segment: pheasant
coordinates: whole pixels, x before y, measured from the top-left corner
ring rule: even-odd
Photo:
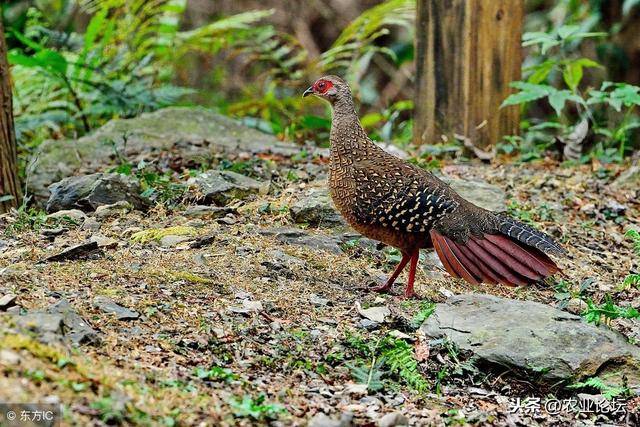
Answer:
[[[405,297],[415,297],[414,284],[420,248],[434,248],[446,271],[455,278],[461,278],[472,284],[486,283],[516,286],[538,282],[560,270],[549,255],[565,255],[564,249],[549,236],[508,216],[488,211],[464,199],[445,183],[431,173],[386,152],[373,143],[360,124],[349,86],[341,77],[326,76],[319,79],[303,93],[303,97],[314,95],[329,102],[332,107],[332,125],[330,133],[330,162],[329,181],[330,193],[336,207],[354,229],[363,235],[399,249],[403,258],[385,284],[374,289],[378,291],[388,291],[406,265],[411,263]]]

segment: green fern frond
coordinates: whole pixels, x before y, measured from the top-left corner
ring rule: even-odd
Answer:
[[[566,387],[570,389],[575,389],[592,388],[598,390],[605,398],[609,400],[613,398],[618,396],[627,394],[629,391],[628,387],[619,385],[611,385],[604,382],[604,380],[599,377],[592,377],[582,382],[577,382],[573,384]]]
[[[362,364],[356,365],[348,364],[348,366],[354,379],[357,383],[366,385],[368,390],[374,391],[378,391],[384,388],[382,378],[385,373],[383,369],[384,361],[383,359],[376,361],[374,357],[370,365]]]
[[[386,337],[381,344],[381,353],[384,358],[385,364],[393,374],[397,375],[402,379],[413,389],[418,392],[426,392],[429,388],[429,384],[420,372],[418,368],[418,363],[414,357],[413,348],[403,340]]]
[[[623,282],[623,286],[628,289],[629,287],[634,286],[640,285],[640,274],[629,274],[624,280]]]
[[[413,32],[416,5],[415,0],[388,0],[366,11],[353,21],[341,34],[329,50],[322,54],[319,64],[320,68],[326,72],[341,68],[346,68],[346,75],[352,74],[354,66],[368,54],[378,51],[390,55],[394,54],[389,50],[373,46],[376,39],[388,33],[390,27],[397,25]]]
[[[639,231],[633,229],[629,229],[625,234],[625,236],[631,239],[633,245],[633,249],[637,256],[640,256],[640,232],[637,232]]]

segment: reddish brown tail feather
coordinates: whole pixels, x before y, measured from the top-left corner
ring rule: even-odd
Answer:
[[[465,279],[468,283],[477,284],[483,282],[493,284],[499,283],[512,286],[530,284],[541,280],[559,271],[558,267],[548,256],[538,249],[526,246],[503,235],[485,234],[482,238],[470,237],[465,244],[458,243],[432,229],[430,233],[434,247],[445,268],[451,276]]]

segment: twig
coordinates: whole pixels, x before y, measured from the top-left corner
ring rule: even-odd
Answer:
[[[454,138],[459,141],[463,142],[464,147],[470,150],[481,160],[486,161],[490,161],[495,158],[496,152],[495,147],[489,152],[483,150],[475,146],[468,137],[458,134],[454,134]]]

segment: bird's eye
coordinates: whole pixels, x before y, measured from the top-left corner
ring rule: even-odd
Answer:
[[[325,82],[321,82],[318,84],[318,88],[321,90],[325,90],[324,89],[326,85]]]

